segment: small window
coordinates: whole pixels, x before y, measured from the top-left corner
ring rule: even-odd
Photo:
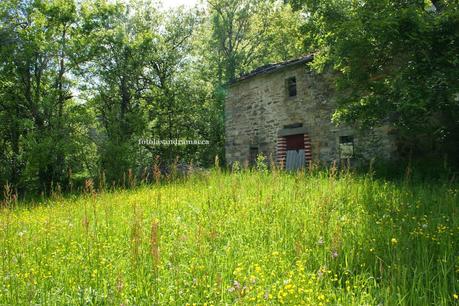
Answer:
[[[297,94],[297,88],[296,77],[290,77],[292,78],[288,78],[286,81],[287,92],[289,97],[295,97]]]
[[[253,146],[251,148],[250,146],[249,158],[249,162],[251,166],[256,165],[257,157],[259,152],[258,147]]]
[[[353,157],[354,153],[354,141],[353,136],[340,136],[339,141],[340,158],[343,159],[348,159]]]

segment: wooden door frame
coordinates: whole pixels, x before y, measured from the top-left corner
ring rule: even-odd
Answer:
[[[279,131],[277,140],[276,149],[276,160],[279,166],[285,168],[286,163],[287,141],[288,136],[303,134],[304,139],[305,165],[309,165],[310,162],[312,162],[312,153],[311,140],[306,128],[302,127],[298,127],[300,128],[283,129]]]

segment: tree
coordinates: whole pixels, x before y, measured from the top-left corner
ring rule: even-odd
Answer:
[[[457,97],[459,90],[459,82],[457,75],[459,60],[459,8],[458,1],[420,1],[372,0],[363,2],[349,1],[303,1],[305,13],[309,16],[304,28],[306,43],[309,49],[317,52],[314,66],[320,70],[326,67],[332,67],[336,72],[336,86],[341,96],[338,109],[334,116],[334,121],[356,123],[362,127],[374,126],[382,123],[389,123],[395,126],[409,151],[440,152],[447,150],[455,157],[459,146],[459,101]]]
[[[73,34],[78,23],[78,18],[75,3],[57,0],[52,2],[7,0],[3,2],[0,8],[2,19],[0,29],[2,41],[1,47],[2,61],[0,65],[2,72],[0,87],[0,94],[2,101],[1,116],[4,120],[1,127],[2,139],[6,148],[8,178],[15,184],[24,187],[30,183],[34,183],[36,187],[46,192],[50,190],[52,183],[66,184],[71,163],[70,157],[78,154],[77,138],[73,137],[81,127],[72,119],[74,109],[78,107],[74,102],[71,90],[71,73],[74,68],[70,55],[79,51],[72,45]]]
[[[109,182],[120,182],[128,170],[135,167],[138,156],[138,139],[146,127],[146,119],[144,95],[149,88],[145,75],[148,70],[148,60],[150,52],[155,47],[156,32],[151,31],[150,24],[156,24],[156,12],[150,5],[143,10],[139,10],[136,2],[132,5],[116,4],[111,4],[104,1],[92,1],[84,3],[83,12],[83,23],[81,31],[88,49],[87,56],[88,60],[85,66],[82,76],[86,81],[84,87],[90,107],[94,109],[97,118],[98,128],[95,139],[99,152],[99,168],[105,171]]]
[[[275,61],[283,60],[301,55],[302,49],[299,45],[300,40],[299,31],[301,23],[300,15],[292,11],[289,6],[276,1],[259,0],[255,1],[241,0],[209,0],[209,14],[212,39],[210,45],[211,49],[215,53],[214,57],[217,62],[219,81],[224,82],[233,80],[240,74],[260,65]]]
[[[163,165],[170,165],[177,157],[194,160],[203,156],[202,148],[194,147],[158,146],[138,142],[142,139],[169,140],[190,138],[195,139],[203,138],[203,127],[197,120],[204,104],[202,98],[206,93],[196,85],[196,80],[190,77],[193,58],[190,56],[192,49],[191,38],[199,19],[194,11],[186,12],[180,9],[167,12],[158,11],[150,4],[135,2],[128,6],[119,4],[95,3],[89,2],[86,9],[87,41],[93,51],[89,52],[90,61],[85,69],[86,83],[90,93],[91,105],[95,110],[100,124],[98,142],[100,150],[100,167],[105,170],[110,181],[119,181],[130,168],[138,173],[151,166],[152,161],[159,155]]]
[[[190,65],[191,39],[199,18],[193,11],[187,12],[179,9],[171,11],[163,15],[162,29],[156,29],[160,34],[152,51],[148,63],[151,68],[151,74],[147,76],[150,80],[151,90],[148,98],[150,126],[150,135],[160,139],[167,139],[171,140],[184,138],[193,135],[195,129],[193,117],[200,101],[193,100],[194,93],[190,86],[193,81],[187,75]],[[152,155],[162,155],[164,163],[171,164],[178,155],[184,155],[180,148],[169,146],[167,148],[146,146]]]

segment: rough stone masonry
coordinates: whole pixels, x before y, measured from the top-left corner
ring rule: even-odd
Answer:
[[[308,67],[314,56],[309,55],[301,58],[281,63],[268,65],[256,69],[250,73],[243,76],[231,83],[225,105],[225,149],[226,159],[229,164],[237,161],[243,164],[253,162],[257,155],[261,153],[276,160],[280,164],[292,168],[296,168],[307,165],[309,161],[328,163],[335,161],[349,160],[353,163],[374,158],[391,159],[396,151],[394,139],[391,135],[389,125],[363,131],[354,129],[348,126],[336,126],[331,119],[336,106],[336,96],[331,85],[331,74],[318,74]]]

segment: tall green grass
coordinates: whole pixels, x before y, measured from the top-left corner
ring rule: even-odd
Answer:
[[[447,181],[431,184],[410,181],[392,182],[348,173],[324,172],[294,173],[259,171],[237,171],[231,174],[217,170],[166,183],[140,187],[130,191],[94,192],[89,183],[86,195],[65,198],[57,196],[39,205],[7,202],[0,213],[0,305],[31,304],[56,305],[89,304],[184,305],[257,304],[262,305],[297,304],[320,305],[445,305],[458,304],[459,284],[459,214],[458,185]]]

